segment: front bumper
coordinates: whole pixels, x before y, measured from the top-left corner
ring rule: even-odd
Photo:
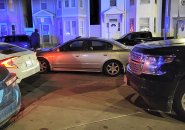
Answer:
[[[159,110],[170,113],[172,109],[173,100],[174,90],[175,89],[177,84],[177,80],[175,79],[172,81],[167,81],[159,80],[159,78],[158,77],[155,81],[154,78],[150,79],[147,79],[137,75],[133,73],[130,69],[129,65],[128,64],[126,71],[127,80],[128,80],[132,88],[134,88],[140,95],[144,100],[152,109]]]

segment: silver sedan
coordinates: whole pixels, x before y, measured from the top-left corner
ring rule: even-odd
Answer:
[[[54,71],[77,71],[96,72],[103,72],[111,76],[115,76],[119,75],[123,71],[125,67],[128,62],[129,49],[125,46],[113,40],[109,40],[98,38],[78,38],[71,40],[62,45],[57,46],[57,47],[45,52],[43,51],[37,53],[37,56],[40,63],[41,72]]]

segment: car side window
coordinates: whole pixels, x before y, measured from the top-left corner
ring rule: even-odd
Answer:
[[[73,41],[64,45],[61,47],[60,46],[60,51],[79,51],[83,50],[83,41],[77,40],[79,41]]]
[[[106,42],[100,41],[92,41],[92,46],[93,50],[112,50],[113,47],[112,44]]]

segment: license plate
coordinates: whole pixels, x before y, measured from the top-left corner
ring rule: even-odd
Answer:
[[[26,66],[28,66],[28,67],[32,65],[32,63],[29,59],[29,61],[26,61]]]

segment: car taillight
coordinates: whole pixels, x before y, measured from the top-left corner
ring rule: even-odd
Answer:
[[[18,67],[14,64],[13,59],[14,59],[18,57],[11,57],[13,58],[8,58],[4,60],[0,61],[0,64],[6,67],[7,68],[16,68]]]
[[[17,78],[16,74],[12,73],[11,72],[11,76],[5,81],[6,86],[11,86],[9,85],[15,86],[11,84],[15,84],[17,79]]]

